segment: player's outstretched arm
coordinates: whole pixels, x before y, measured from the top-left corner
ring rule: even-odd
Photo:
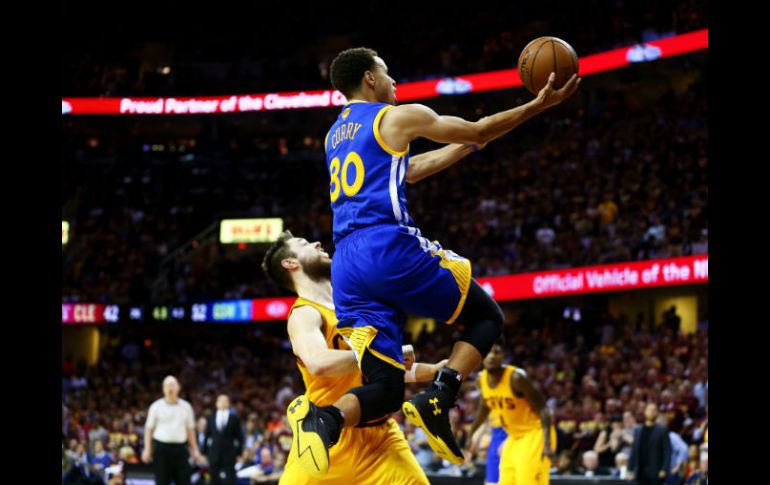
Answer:
[[[475,122],[471,122],[455,116],[441,116],[426,106],[418,104],[405,104],[388,110],[383,116],[380,122],[379,131],[384,141],[395,150],[404,150],[412,139],[423,137],[441,143],[472,144],[481,144],[486,143],[510,131],[525,121],[551,107],[560,103],[575,92],[580,82],[575,74],[561,89],[553,90],[553,83],[556,76],[552,73],[546,85],[532,101],[517,107],[491,115]]]
[[[521,395],[527,400],[534,411],[539,415],[544,435],[544,441],[543,456],[553,459],[554,451],[552,447],[550,431],[552,421],[550,411],[547,407],[545,397],[533,384],[523,371],[512,372],[510,385],[514,393]]]
[[[448,363],[448,359],[445,359],[435,364],[416,362],[412,364],[412,368],[407,371],[404,378],[405,382],[429,382],[433,380],[436,373]]]
[[[329,376],[346,374],[357,371],[358,367],[352,350],[341,350],[329,349],[321,329],[323,323],[320,313],[315,309],[309,306],[301,306],[293,310],[288,321],[288,334],[295,354],[311,374],[318,376]]]

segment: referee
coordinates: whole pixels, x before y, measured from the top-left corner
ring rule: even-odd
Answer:
[[[178,397],[180,386],[176,378],[168,375],[163,382],[163,388],[164,398],[159,399],[150,406],[145,427],[144,448],[141,459],[146,463],[154,462],[156,485],[170,485],[173,480],[174,485],[190,485],[190,478],[192,471],[188,462],[189,456],[187,448],[188,443],[195,461],[202,461],[194,431],[194,414],[190,403]]]

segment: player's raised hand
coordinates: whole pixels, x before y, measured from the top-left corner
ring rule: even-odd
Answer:
[[[546,109],[559,104],[573,94],[577,90],[582,78],[578,78],[576,74],[571,77],[561,89],[555,90],[553,86],[556,76],[553,72],[550,75],[546,84],[539,92],[534,102],[541,109]]]
[[[435,364],[434,365],[434,371],[437,372],[441,369],[445,367],[448,363],[448,359],[444,359],[439,362]]]
[[[405,378],[406,382],[428,382],[432,381],[438,371],[446,366],[448,362],[448,358],[434,364],[420,363],[414,362],[412,371],[407,371]]]

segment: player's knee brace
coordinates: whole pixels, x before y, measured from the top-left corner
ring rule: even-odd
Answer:
[[[399,410],[402,404],[405,389],[404,378],[404,371],[375,357],[369,352],[364,352],[361,368],[366,382],[363,386],[353,389],[349,392],[356,395],[360,403],[361,415],[359,423],[365,423],[385,416]]]
[[[473,280],[463,309],[457,320],[465,325],[465,329],[459,339],[473,345],[483,357],[490,351],[495,341],[501,334],[504,321],[504,316],[500,306]]]

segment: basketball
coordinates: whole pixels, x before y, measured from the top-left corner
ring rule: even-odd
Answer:
[[[518,71],[525,88],[535,95],[546,85],[551,72],[557,73],[553,88],[558,89],[564,86],[573,74],[578,74],[578,57],[574,49],[566,42],[556,37],[544,36],[531,41],[523,50],[518,61]]]

